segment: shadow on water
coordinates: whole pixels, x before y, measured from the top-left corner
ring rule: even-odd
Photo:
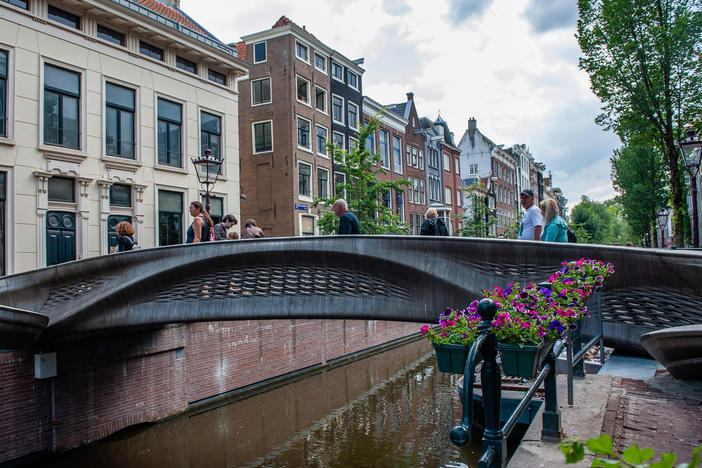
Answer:
[[[415,341],[253,396],[202,412],[191,412],[161,423],[122,431],[96,444],[41,461],[31,466],[70,467],[244,467],[433,467],[460,462],[476,468],[480,453],[480,430],[473,430],[471,445],[459,450],[449,441],[449,429],[460,420],[460,404],[456,385],[459,377],[438,372],[431,347],[425,341]],[[510,444],[512,452],[522,435],[516,433]]]

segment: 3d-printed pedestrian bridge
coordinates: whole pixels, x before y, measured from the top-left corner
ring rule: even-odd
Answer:
[[[464,307],[479,295],[481,289],[513,282],[542,281],[559,268],[562,261],[590,257],[615,264],[616,272],[602,293],[606,340],[612,345],[640,351],[638,336],[650,330],[702,322],[702,253],[579,244],[558,244],[491,239],[441,238],[402,236],[336,236],[304,238],[281,238],[169,246],[93,258],[0,278],[0,349],[17,349],[35,341],[47,343],[83,336],[152,328],[171,323],[248,319],[303,318],[363,319],[432,322],[445,307]]]

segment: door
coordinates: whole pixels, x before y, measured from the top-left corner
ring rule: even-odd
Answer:
[[[47,266],[71,261],[76,259],[75,218],[75,213],[61,212],[48,212],[46,224]]]

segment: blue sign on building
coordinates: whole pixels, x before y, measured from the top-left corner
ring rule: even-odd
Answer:
[[[301,204],[295,204],[295,209],[298,210],[302,210],[307,211],[308,207],[307,205]]]

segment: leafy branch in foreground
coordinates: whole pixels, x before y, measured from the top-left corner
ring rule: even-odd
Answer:
[[[586,444],[579,438],[570,438],[561,442],[560,447],[566,459],[566,464],[572,464],[582,461],[585,456],[585,449],[596,455],[604,455],[610,458],[594,458],[590,467],[671,468],[698,468],[700,464],[700,454],[702,445],[694,449],[692,460],[688,463],[675,464],[677,457],[674,453],[662,453],[660,461],[649,463],[655,456],[654,450],[649,448],[639,448],[635,443],[620,454],[615,452],[612,441],[609,435],[603,433],[600,437],[589,439]]]

